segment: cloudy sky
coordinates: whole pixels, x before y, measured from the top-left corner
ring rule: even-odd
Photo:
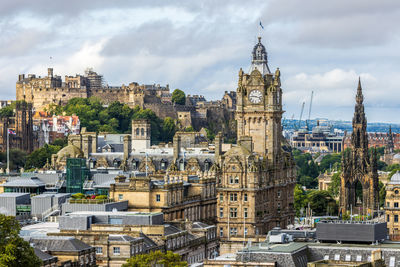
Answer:
[[[87,66],[102,74],[109,85],[120,85],[135,81],[139,83],[169,85],[172,89],[179,88],[190,94],[202,94],[208,99],[220,99],[226,90],[236,90],[238,70],[241,66],[245,71],[249,68],[251,52],[259,32],[258,24],[261,19],[264,29],[260,32],[268,52],[270,70],[275,70],[278,66],[281,71],[285,116],[299,118],[301,103],[305,101],[307,114],[311,91],[315,91],[311,118],[322,117],[332,119],[352,119],[357,77],[361,76],[365,97],[367,117],[370,122],[385,122],[400,123],[400,68],[400,26],[400,0],[367,1],[363,0],[347,0],[323,1],[319,0],[201,1],[150,1],[69,0],[65,1],[43,0],[14,0],[0,2],[0,99],[15,99],[15,83],[19,73],[46,75],[48,66],[52,66],[58,76],[83,74]]]

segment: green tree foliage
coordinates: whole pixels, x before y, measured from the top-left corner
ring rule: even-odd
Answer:
[[[107,107],[103,105],[99,99],[91,97],[92,98],[73,98],[68,101],[67,105],[63,107],[59,106],[52,108],[53,113],[59,115],[64,113],[67,115],[75,115],[79,116],[82,127],[86,127],[87,131],[115,133],[130,133],[131,129],[131,119],[148,119],[151,125],[151,138],[154,143],[172,141],[174,135],[176,131],[175,121],[171,118],[168,117],[163,120],[158,117],[151,109],[142,109],[138,106],[132,109],[127,105],[116,101],[112,103]]]
[[[147,254],[142,254],[132,257],[127,260],[127,263],[122,265],[124,267],[153,267],[157,266],[172,267],[184,267],[188,266],[187,261],[181,261],[180,255],[172,252],[168,250],[165,254],[160,251],[153,251]]]
[[[176,131],[176,127],[175,122],[171,117],[166,117],[164,120],[162,127],[163,137],[164,137],[164,141],[168,141],[172,140],[174,135]]]
[[[51,145],[56,146],[58,146],[62,148],[66,146],[68,142],[67,138],[66,137],[64,138],[58,138],[54,140],[51,144]]]
[[[306,204],[307,197],[306,192],[302,189],[301,185],[297,184],[295,187],[294,192],[294,207],[296,212],[296,216],[298,216],[298,217],[302,215],[301,213],[301,209],[304,208],[305,208]]]
[[[294,150],[293,153],[294,159],[298,168],[297,173],[297,181],[302,185],[307,187],[308,188],[315,188],[318,184],[317,178],[319,174],[318,166],[315,164],[310,153],[302,153],[302,152],[298,150]]]
[[[307,205],[310,204],[310,208],[313,210],[313,214],[318,215],[328,215],[337,214],[338,210],[338,206],[336,202],[328,191],[322,190],[313,190],[307,194]]]
[[[19,266],[32,267],[41,266],[42,263],[40,259],[36,256],[32,247],[18,235],[20,230],[20,226],[13,216],[7,216],[0,214],[0,266],[19,267]]]
[[[331,182],[328,188],[328,192],[333,196],[335,197],[339,195],[339,191],[341,182],[341,172],[337,172],[332,175]]]
[[[10,149],[10,170],[13,170],[21,168],[25,166],[25,164],[27,153],[21,150],[17,149]],[[7,153],[6,151],[0,153],[0,161],[6,164],[7,160]]]
[[[215,138],[216,134],[212,131],[206,128],[205,129],[205,130],[207,134],[207,139],[211,141],[213,141]]]
[[[296,212],[296,216],[301,216],[301,209],[305,210],[309,205],[312,210],[314,215],[330,215],[337,214],[338,210],[338,206],[332,195],[328,191],[320,190],[316,190],[304,191],[301,186],[297,184],[294,191],[294,205]]]
[[[26,169],[35,168],[41,168],[45,165],[47,161],[51,162],[51,156],[52,154],[56,154],[62,147],[61,146],[44,144],[44,146],[34,151],[28,156],[27,157],[26,161],[25,166]]]
[[[0,109],[0,116],[1,118],[8,117],[12,117],[14,114],[13,108],[10,104],[10,106],[7,106]]]
[[[194,132],[194,128],[191,126],[189,126],[184,129],[186,133],[187,132]]]
[[[172,102],[176,103],[177,104],[184,105],[185,103],[186,98],[185,94],[182,90],[178,89],[175,89],[172,94]]]
[[[332,171],[334,168],[335,170],[340,169],[341,159],[341,154],[336,154],[329,154],[323,157],[319,165],[319,171],[323,173],[324,172],[331,169],[332,167]]]

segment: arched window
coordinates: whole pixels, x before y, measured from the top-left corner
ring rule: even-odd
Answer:
[[[139,134],[139,130],[140,132],[139,128],[136,128],[136,134],[138,137]]]
[[[144,128],[141,128],[141,135],[144,136]]]

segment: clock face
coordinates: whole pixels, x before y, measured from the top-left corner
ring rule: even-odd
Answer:
[[[258,90],[254,90],[250,92],[249,97],[248,97],[251,103],[257,104],[261,102],[262,100],[262,93]]]

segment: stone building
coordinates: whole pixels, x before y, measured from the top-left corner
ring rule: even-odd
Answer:
[[[356,97],[355,113],[353,119],[353,129],[351,141],[352,145],[352,150],[343,154],[342,159],[342,171],[340,193],[340,213],[344,214],[353,210],[353,213],[369,215],[373,215],[379,209],[379,191],[378,187],[379,183],[377,169],[377,160],[376,152],[375,150],[371,158],[368,151],[368,136],[366,131],[367,123],[364,110],[362,89],[360,80],[359,80]],[[362,188],[362,195],[357,195],[357,188]]]
[[[211,258],[218,250],[217,236],[215,226],[206,224],[199,222],[187,222],[182,229],[172,224],[167,224],[163,222],[163,215],[160,213],[130,212],[76,212],[60,217],[60,233],[51,233],[52,236],[73,236],[95,248],[97,263],[100,266],[121,266],[129,258],[136,255],[146,253],[157,250],[165,251],[169,250],[180,255],[182,259],[186,261],[190,264],[201,262],[205,258]]]
[[[293,194],[295,183],[295,176],[294,161],[282,134],[281,120],[282,116],[282,91],[280,87],[280,70],[276,70],[275,75],[270,72],[267,63],[267,54],[260,37],[253,50],[250,74],[246,74],[240,69],[237,93],[237,100],[235,117],[237,121],[237,134],[238,144],[219,157],[216,152],[216,159],[220,167],[217,176],[217,225],[220,238],[221,253],[235,251],[242,246],[244,241],[253,239],[260,235],[264,235],[274,227],[284,227],[294,223]],[[216,142],[216,151],[221,144]]]
[[[399,220],[400,214],[400,205],[399,207],[400,199],[400,173],[396,172],[391,178],[386,187],[386,197],[385,210],[387,226],[390,239],[398,241],[400,240],[400,230],[399,232],[400,224]]]
[[[6,151],[7,147],[7,129],[12,129],[15,133],[15,135],[10,133],[9,138],[10,149],[20,149],[29,153],[33,151],[37,147],[36,142],[37,137],[33,131],[32,108],[32,104],[22,101],[17,101],[15,111],[15,117],[6,117],[0,118],[0,151]]]
[[[327,152],[340,153],[343,149],[343,137],[337,133],[332,133],[332,127],[328,126],[320,126],[318,121],[317,126],[313,128],[311,132],[309,132],[305,129],[301,129],[295,132],[293,136],[291,136],[290,141],[292,147],[299,149],[303,151],[307,151],[311,153],[320,152]]]

